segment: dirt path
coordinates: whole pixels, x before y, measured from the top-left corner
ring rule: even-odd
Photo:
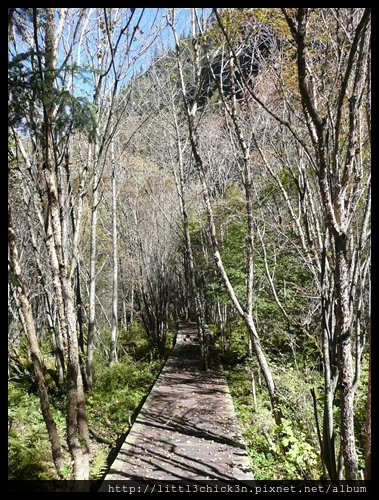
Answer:
[[[208,479],[231,480],[253,480],[250,464],[236,418],[230,394],[215,351],[211,349],[211,369],[207,372],[200,371],[200,350],[194,324],[183,324],[179,330],[177,343],[158,380],[140,412],[105,480],[149,479],[147,480],[204,480]]]

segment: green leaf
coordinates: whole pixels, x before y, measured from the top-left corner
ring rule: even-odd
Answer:
[[[18,278],[13,272],[9,270],[8,273],[8,281],[11,285],[15,287],[19,286],[19,282]]]

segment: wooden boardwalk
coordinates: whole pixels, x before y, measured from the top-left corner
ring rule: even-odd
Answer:
[[[107,475],[104,480],[194,480],[253,481],[250,464],[236,418],[229,390],[214,348],[210,348],[210,370],[206,372],[200,371],[200,349],[195,324],[183,323],[180,327],[175,347],[158,379],[141,410]]]

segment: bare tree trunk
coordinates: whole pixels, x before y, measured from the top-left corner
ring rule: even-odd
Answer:
[[[86,417],[83,386],[79,362],[79,356],[74,299],[74,292],[71,281],[71,277],[62,247],[62,228],[58,200],[56,168],[51,165],[54,157],[54,142],[52,130],[54,104],[51,98],[54,93],[56,42],[54,30],[54,8],[47,8],[47,21],[45,27],[45,71],[43,71],[41,58],[39,51],[37,27],[37,9],[33,8],[34,29],[40,75],[43,82],[43,95],[42,99],[44,115],[42,140],[43,160],[42,174],[46,187],[45,214],[46,220],[45,224],[46,236],[52,272],[54,278],[60,327],[64,333],[63,337],[66,341],[65,349],[67,353],[67,441],[73,461],[75,479],[81,479],[85,480],[89,478],[89,435]]]
[[[74,293],[70,281],[65,275],[63,278],[63,287],[65,295],[69,330],[67,380],[67,390],[68,394],[67,409],[67,433],[69,448],[74,460],[74,475],[76,480],[85,480],[89,479],[89,431],[87,421],[85,406],[85,398],[82,377],[80,367],[78,342],[76,330],[76,318],[74,304]]]
[[[71,280],[75,280],[76,303],[77,311],[77,320],[79,332],[78,342],[79,346],[79,354],[80,364],[83,382],[85,389],[88,390],[85,354],[86,354],[83,326],[84,324],[84,316],[85,310],[82,298],[81,290],[80,269],[81,263],[80,261],[79,248],[81,228],[83,209],[83,203],[87,192],[85,182],[87,178],[88,171],[92,158],[91,154],[92,150],[92,146],[90,143],[88,147],[87,159],[83,170],[79,187],[76,205],[76,212],[75,217],[73,211],[73,224],[72,251],[69,276]]]
[[[354,400],[353,381],[354,377],[352,357],[350,332],[351,312],[349,302],[349,287],[347,266],[346,259],[346,235],[340,235],[335,237],[336,253],[336,276],[335,281],[337,301],[336,302],[336,334],[338,345],[338,362],[340,377],[339,384],[341,396],[341,429],[343,448],[343,454],[346,476],[347,479],[356,480],[360,478],[358,471],[358,466],[355,442],[354,419]]]
[[[189,227],[189,222],[185,194],[183,153],[181,144],[179,126],[178,126],[176,109],[173,109],[173,116],[175,125],[177,150],[179,163],[179,178],[174,170],[176,184],[181,212],[185,246],[185,261],[184,265],[188,281],[187,286],[191,286],[194,302],[198,333],[200,341],[202,366],[202,369],[208,370],[208,346],[205,337],[205,328],[204,309],[197,283],[196,283],[194,259],[193,255],[192,244]],[[187,316],[189,308],[187,306]]]
[[[336,321],[335,336],[337,343],[337,361],[339,372],[339,383],[341,407],[341,445],[346,479],[353,480],[359,479],[358,462],[355,444],[354,419],[354,393],[353,382],[354,378],[350,332],[352,313],[349,297],[349,262],[347,256],[347,243],[352,237],[352,232],[349,228],[349,218],[353,216],[351,201],[347,194],[348,183],[352,182],[353,190],[357,191],[361,174],[355,162],[360,162],[356,153],[363,145],[358,143],[358,87],[361,75],[366,75],[362,65],[364,44],[370,17],[370,9],[365,9],[352,34],[352,39],[338,91],[335,106],[335,118],[329,124],[326,116],[322,117],[318,109],[314,93],[310,90],[310,79],[314,76],[309,74],[306,55],[307,45],[306,37],[307,33],[308,9],[298,8],[295,21],[285,9],[282,10],[297,46],[297,67],[299,87],[304,116],[313,146],[320,192],[322,198],[325,221],[334,245],[335,264],[334,269],[335,301],[335,315]],[[344,109],[348,117],[348,127],[347,156],[342,150],[340,137]],[[334,153],[328,158],[331,147]]]
[[[46,288],[46,282],[40,263],[40,258],[38,253],[37,242],[30,217],[30,213],[28,211],[28,223],[32,245],[35,256],[38,271],[41,285],[45,290],[45,298],[46,310],[50,334],[55,360],[58,376],[59,385],[62,385],[64,381],[64,362],[63,341],[62,336],[54,324],[52,316],[52,309],[47,289]]]
[[[221,340],[222,352],[225,353],[226,349],[226,334],[227,312],[227,306],[228,305],[224,304],[221,305],[219,299],[217,302],[217,310],[218,320],[220,327]]]
[[[367,409],[367,413],[365,425],[365,469],[364,476],[365,480],[371,480],[371,323],[369,326],[369,340],[370,344],[369,349],[369,371],[368,388]]]
[[[117,242],[117,206],[116,183],[116,169],[114,151],[114,141],[112,141],[111,148],[111,159],[113,164],[112,175],[112,231],[113,253],[113,284],[112,307],[112,324],[111,335],[110,358],[110,365],[117,361],[117,337],[118,315],[118,265]]]
[[[99,181],[96,139],[93,145],[94,152],[93,159],[92,199],[91,220],[90,253],[89,286],[89,311],[88,326],[87,349],[87,360],[86,369],[88,390],[91,391],[93,386],[93,360],[94,348],[95,326],[96,304],[96,268],[97,246],[97,221],[99,198]]]
[[[261,369],[263,374],[270,397],[275,421],[279,424],[281,420],[278,404],[275,392],[275,386],[272,374],[258,336],[254,321],[249,311],[243,309],[237,297],[224,267],[219,248],[210,195],[205,174],[205,170],[202,159],[199,152],[196,131],[196,127],[194,122],[197,111],[197,101],[196,97],[190,105],[187,95],[180,55],[180,49],[179,42],[173,22],[170,21],[176,44],[177,64],[181,86],[183,100],[186,111],[191,146],[196,168],[202,188],[202,192],[207,211],[209,231],[213,249],[213,254],[215,263],[226,290],[231,300],[239,314],[245,323]],[[199,72],[200,70],[195,40],[194,44],[196,81],[199,85]],[[248,288],[247,293],[250,301],[251,292]],[[198,86],[196,87],[197,98],[200,90]]]
[[[81,357],[83,357],[85,353],[85,347],[83,326],[84,322],[83,314],[84,310],[84,306],[82,298],[81,290],[80,275],[80,267],[78,262],[76,268],[76,279],[75,286],[76,296],[77,318],[79,334],[78,339],[78,343],[80,351]],[[85,362],[83,366],[81,361],[82,371],[84,366],[85,369]]]
[[[326,269],[327,264],[326,253],[326,248],[324,245],[322,256],[321,288],[322,332],[322,343],[324,376],[324,401],[322,455],[324,464],[328,472],[329,477],[332,481],[337,479],[337,469],[335,443],[334,420],[333,414],[335,389],[338,376],[338,370],[335,365],[333,339],[332,340],[333,330],[330,324],[328,313],[332,313],[331,308],[331,304],[330,291],[328,285],[328,275]]]
[[[254,353],[253,348],[253,346],[250,338],[249,337],[248,347],[249,357],[250,359],[247,368],[250,380],[251,391],[252,395],[252,400],[254,408],[258,407],[257,406],[256,391],[255,377],[254,372],[250,363],[250,361]],[[259,374],[258,376],[258,381],[259,379]]]
[[[32,310],[23,281],[21,268],[18,256],[15,233],[13,229],[11,211],[10,205],[8,203],[8,238],[11,269],[17,281],[17,291],[24,320],[25,328],[30,348],[34,374],[37,384],[37,388],[40,401],[41,410],[47,429],[51,446],[53,461],[58,475],[62,478],[63,459],[61,446],[59,437],[53,415],[51,411],[48,394],[48,388],[44,376],[43,365],[37,338]]]
[[[90,143],[91,152],[89,156],[92,160],[92,194],[91,217],[90,250],[89,277],[89,307],[88,324],[87,347],[86,374],[86,382],[89,391],[92,391],[93,385],[93,363],[95,330],[96,304],[96,282],[97,236],[97,223],[99,199],[99,187],[100,179],[99,168],[100,158],[99,115],[99,101],[103,78],[102,72],[97,79],[94,98],[95,118],[96,122],[93,137]],[[101,70],[102,64],[102,56],[101,51],[98,51],[97,57],[98,69]]]
[[[54,188],[49,189],[45,174],[46,170],[42,167],[37,170],[37,189],[42,209],[41,210],[34,204],[36,214],[45,233],[45,243],[47,251],[49,265],[52,273],[52,280],[54,292],[57,299],[56,304],[56,308],[58,315],[59,327],[55,329],[57,352],[56,360],[58,371],[59,380],[63,382],[64,376],[64,353],[67,352],[67,340],[64,325],[65,325],[61,285],[59,277],[58,255],[55,247],[51,223],[51,219],[58,216],[56,208]],[[22,141],[16,133],[17,145],[30,173],[32,174],[31,162],[23,145]],[[36,240],[30,217],[28,208],[28,222],[34,251],[37,256],[38,252],[36,246]],[[21,183],[24,199],[27,196],[24,187]],[[48,141],[49,139],[45,130],[43,140]],[[42,65],[40,65],[40,73],[42,76]]]
[[[130,329],[131,329],[133,324],[134,318],[134,306],[135,288],[133,284],[131,291],[130,308]]]

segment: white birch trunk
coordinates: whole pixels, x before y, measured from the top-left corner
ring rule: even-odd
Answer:
[[[112,140],[111,149],[111,158],[113,166],[112,171],[112,232],[113,254],[113,282],[112,305],[112,322],[111,335],[110,358],[110,365],[117,361],[117,337],[118,315],[118,259],[117,236],[117,201],[116,178],[116,170],[114,150],[114,143]]]

